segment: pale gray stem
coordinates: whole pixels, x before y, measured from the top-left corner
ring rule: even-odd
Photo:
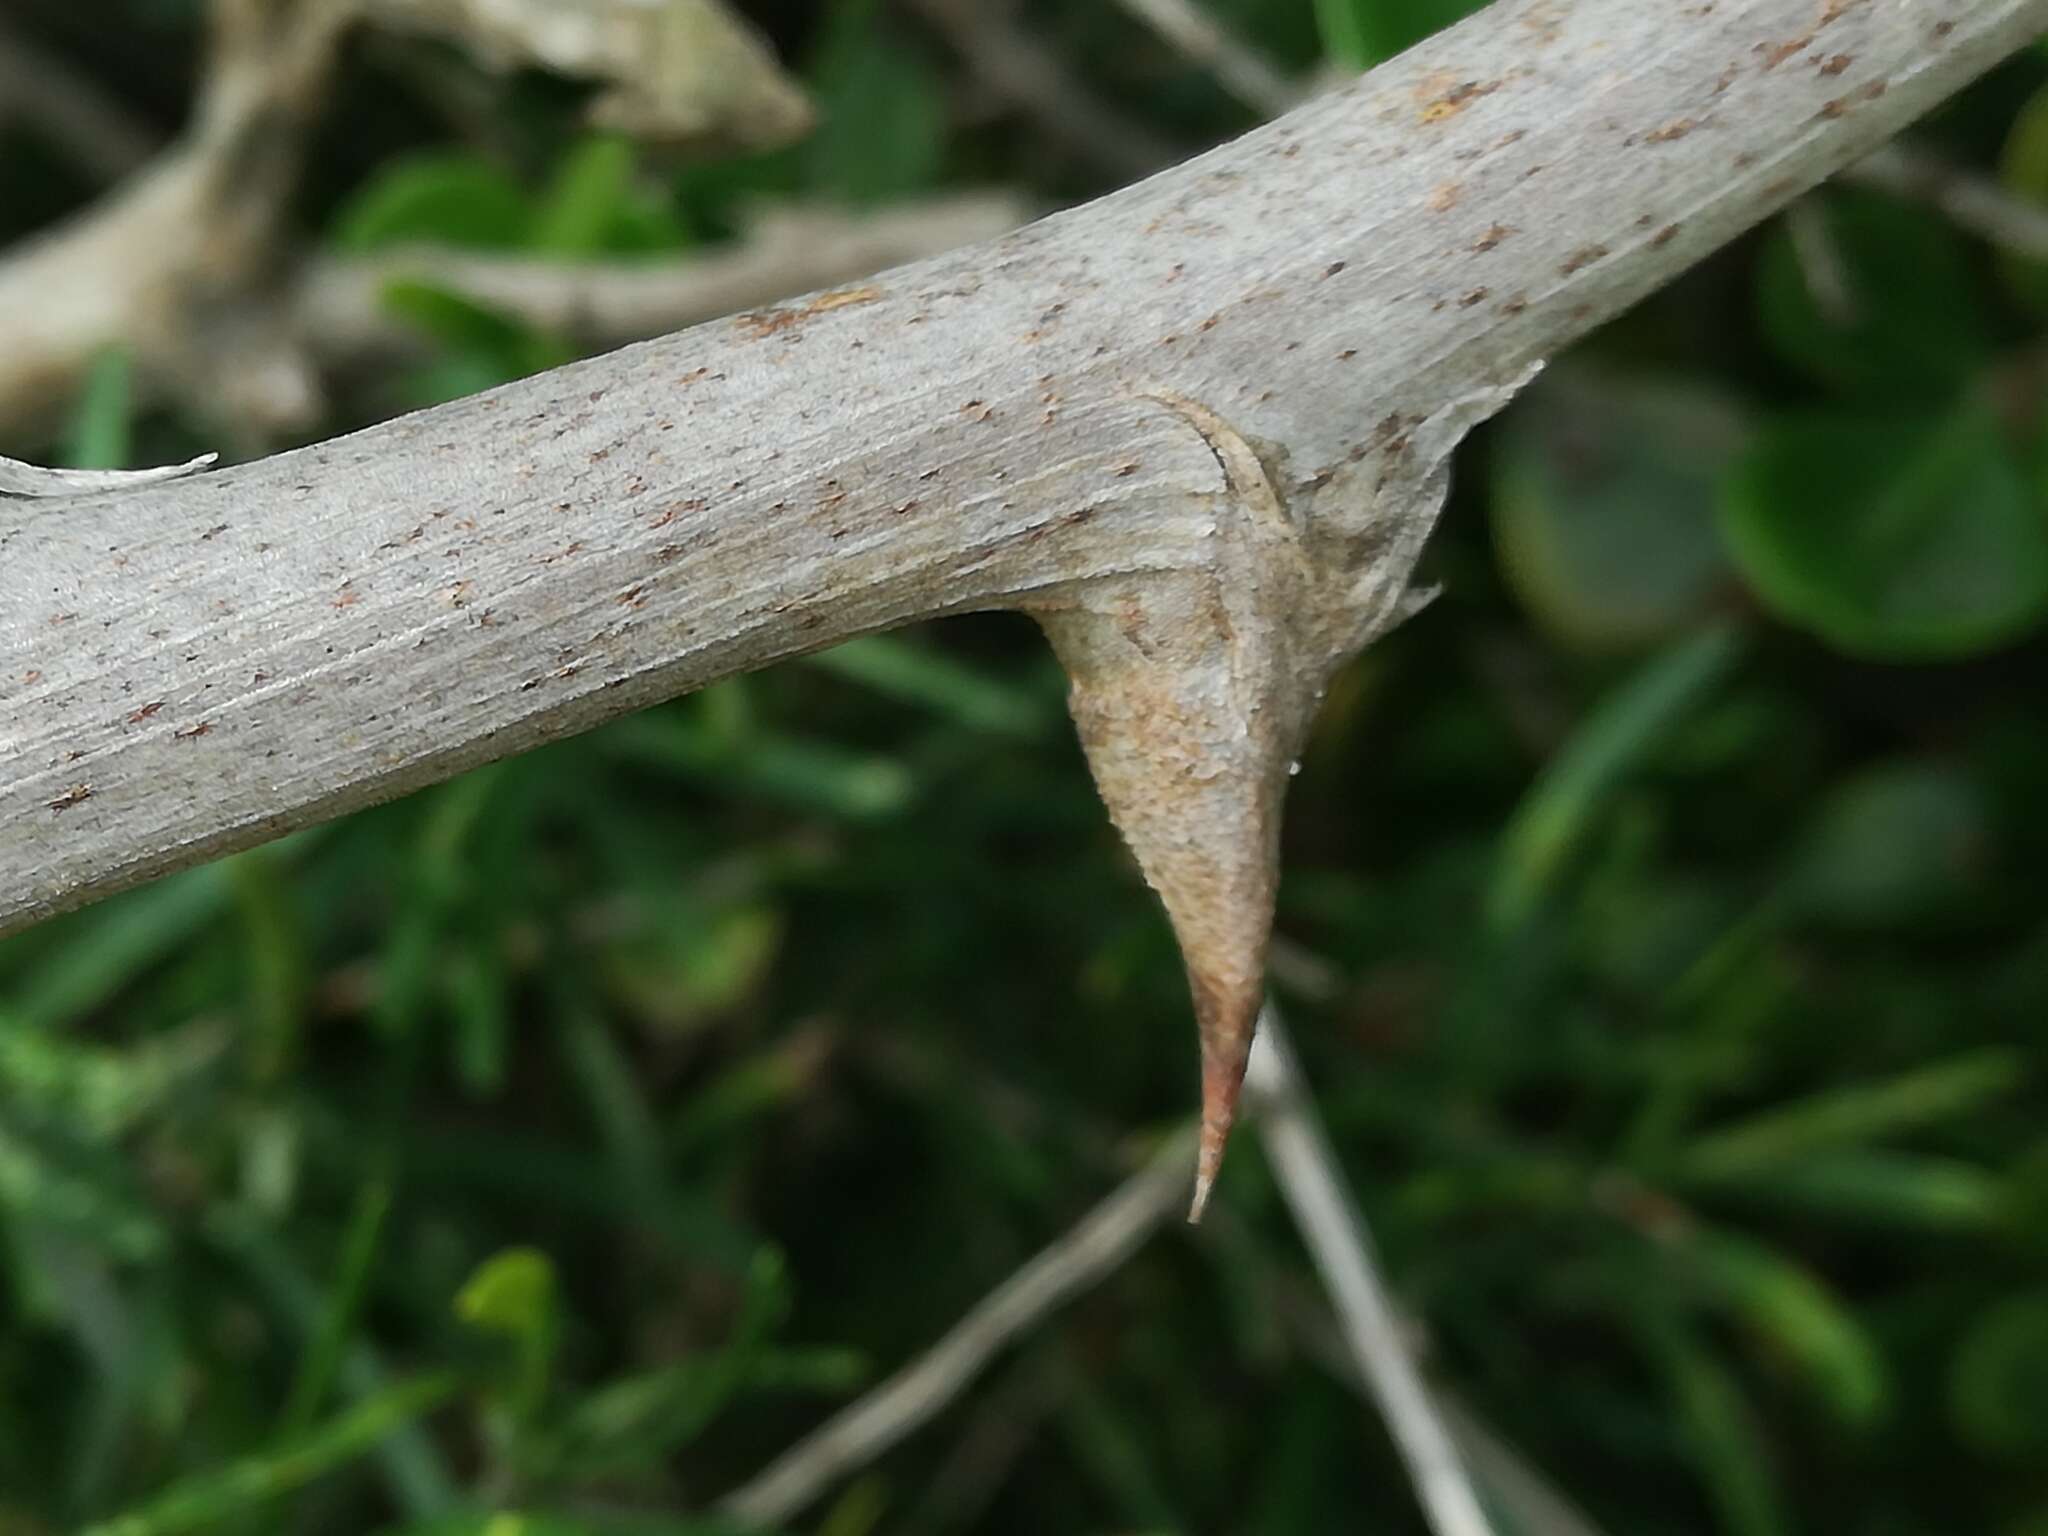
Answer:
[[[1254,1044],[1245,1086],[1256,1113],[1261,1144],[1332,1302],[1358,1370],[1370,1386],[1436,1536],[1492,1536],[1492,1529],[1454,1444],[1402,1338],[1391,1300],[1380,1276],[1371,1240],[1314,1110],[1277,1010],[1269,1003]]]
[[[1054,606],[1091,581],[1212,568],[1226,465],[1165,397],[1193,402],[1241,443],[1267,445],[1278,493],[1305,500],[1375,455],[1414,460],[1406,429],[1582,335],[1880,142],[2048,25],[2048,0],[1732,0],[1678,8],[1629,0],[1505,0],[1367,76],[1183,167],[974,249],[592,360],[314,447],[109,498],[0,503],[0,933],[148,878],[418,787],[736,672],[872,630],[969,608]],[[1441,476],[1393,477],[1375,516],[1405,560],[1440,503]]]

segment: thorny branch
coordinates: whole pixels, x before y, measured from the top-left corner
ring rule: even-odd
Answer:
[[[1503,0],[1357,82],[1176,170],[983,246],[621,351],[310,449],[108,497],[0,504],[0,930],[448,775],[736,672],[872,630],[966,609],[1012,607],[1040,619],[1069,665],[1097,783],[1175,920],[1201,1021],[1210,1170],[1233,1107],[1261,987],[1286,770],[1332,667],[1408,609],[1411,567],[1442,503],[1451,449],[1540,361],[1871,148],[2044,28],[2048,0],[1736,0],[1679,9],[1620,0]],[[246,105],[222,86],[197,139]]]

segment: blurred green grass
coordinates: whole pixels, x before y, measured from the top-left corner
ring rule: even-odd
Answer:
[[[1433,566],[1448,595],[1339,678],[1291,796],[1280,984],[1331,1126],[1440,1377],[1613,1532],[2038,1534],[2048,1528],[2048,880],[2039,274],[1969,243],[1918,206],[1828,190],[1815,201],[1856,299],[1847,319],[1820,304],[1781,230],[1739,243],[1587,344],[1467,451]],[[706,1532],[712,1499],[933,1338],[1185,1118],[1196,1097],[1192,1030],[1171,938],[1104,820],[1063,720],[1059,673],[1027,624],[986,616],[868,640],[697,696],[64,918],[0,945],[0,1532]],[[799,1522],[818,1532],[1419,1529],[1382,1429],[1316,1362],[1314,1285],[1251,1141],[1233,1156],[1210,1227],[1153,1243],[1110,1283],[1032,1335],[961,1406]],[[677,168],[576,128],[563,102],[518,81],[488,97],[496,139],[475,145],[377,55],[356,59],[305,201],[320,237],[354,248],[427,237],[545,253],[668,252],[726,238],[742,200],[795,193],[869,204],[991,179],[1073,197],[1105,182],[1014,115],[976,110],[954,60],[901,9],[848,3],[760,8],[817,93],[826,126],[809,146],[745,161]],[[1079,78],[1191,148],[1249,125],[1243,108],[1112,6],[1041,0],[1027,18]],[[367,412],[461,393],[568,356],[564,344],[450,294],[391,295],[437,351],[354,406]],[[1468,6],[1235,0],[1214,12],[1289,69],[1369,63]],[[1929,126],[1940,152],[2036,193],[2042,58],[2011,63]],[[80,464],[165,457],[206,424],[135,408],[123,353],[96,366],[61,451]],[[128,30],[63,34],[82,64],[133,75],[135,37],[167,41],[160,83],[175,96],[196,8],[131,0]],[[88,194],[0,126],[6,232]]]

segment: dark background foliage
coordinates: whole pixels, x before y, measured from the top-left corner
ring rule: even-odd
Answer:
[[[1442,600],[1341,676],[1292,792],[1278,982],[1323,1109],[1437,1378],[1614,1533],[2048,1532],[2048,724],[2048,469],[2040,413],[2048,275],[1878,192],[1829,187],[1804,204],[1805,246],[1776,220],[1576,350],[1468,448],[1431,565]],[[1062,678],[1029,625],[980,617],[873,640],[748,678],[62,919],[0,944],[0,1532],[116,1531],[691,1532],[714,1497],[923,1345],[1123,1176],[1193,1108],[1194,1041],[1171,937],[1101,814],[1061,711]],[[818,1533],[1420,1530],[1384,1430],[1314,1351],[1321,1302],[1251,1131],[1234,1153],[1210,1225],[1157,1238],[1101,1288],[1019,1341],[964,1401],[800,1522]],[[353,52],[300,198],[306,239],[350,249],[421,238],[561,254],[677,252],[729,239],[745,200],[797,195],[871,205],[994,182],[1059,202],[1108,189],[1110,175],[985,94],[913,12],[866,0],[748,5],[815,92],[825,128],[787,152],[682,166],[579,127],[576,91],[538,75],[499,80],[440,46],[386,41]],[[1202,72],[1101,0],[1037,0],[1023,19],[1088,90],[1189,152],[1254,122]],[[14,20],[169,136],[187,107],[200,32],[191,0],[9,1]],[[1215,0],[1214,12],[1290,71],[1371,62],[1464,10],[1450,0]],[[433,357],[337,406],[336,429],[558,361],[566,348],[500,317],[412,296]],[[2048,58],[2016,59],[1916,132],[1918,143],[2027,197],[2048,186]],[[161,459],[214,440],[196,413],[135,409],[119,353],[75,405],[69,442],[5,446],[85,462]],[[27,235],[98,191],[28,124],[0,125],[0,238]]]

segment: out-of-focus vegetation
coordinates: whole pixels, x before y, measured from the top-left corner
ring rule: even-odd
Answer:
[[[1291,796],[1279,987],[1339,1146],[1439,1378],[1613,1532],[2042,1536],[2048,1516],[2048,450],[2042,427],[2048,275],[1874,191],[1823,190],[1800,242],[1775,222],[1578,349],[1468,449],[1433,563],[1443,599],[1341,676]],[[914,1352],[1088,1205],[1192,1111],[1196,1054],[1169,933],[1105,822],[1061,712],[1062,678],[1028,625],[992,617],[875,639],[739,681],[54,922],[0,945],[0,1533],[709,1532],[712,1499]],[[963,1403],[799,1522],[818,1533],[1419,1530],[1384,1431],[1311,1350],[1316,1292],[1251,1130],[1233,1155],[1209,1226],[1156,1240],[1097,1292],[1021,1341]],[[348,249],[422,239],[557,255],[681,252],[727,239],[745,200],[799,194],[869,205],[992,182],[1063,200],[1106,189],[1101,170],[987,93],[913,11],[867,0],[749,6],[814,92],[824,128],[787,152],[684,166],[581,129],[560,81],[483,74],[454,49],[385,39],[353,52],[300,195],[305,237]],[[1253,123],[1209,78],[1105,0],[1040,0],[1018,17],[1084,89],[1190,151]],[[17,22],[167,136],[187,101],[200,22],[192,0],[16,1]],[[337,405],[336,427],[555,363],[566,345],[444,292],[393,293],[435,349]],[[1447,0],[1214,0],[1213,13],[1289,71],[1369,63],[1467,9]],[[1921,129],[1921,144],[2026,196],[2048,193],[2048,57],[2016,59]],[[115,354],[74,405],[69,443],[4,445],[90,464],[170,458],[208,443],[209,423],[135,399]],[[0,118],[0,238],[20,238],[100,190],[28,123]]]

